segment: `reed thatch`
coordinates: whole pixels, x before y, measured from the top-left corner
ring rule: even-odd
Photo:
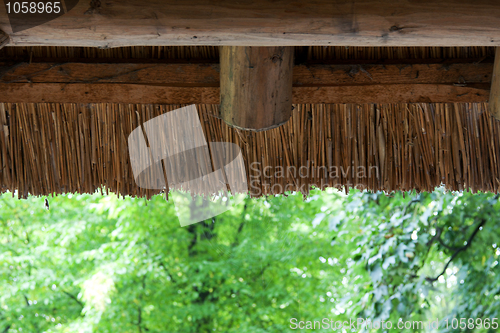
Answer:
[[[310,187],[343,186],[385,191],[404,190],[430,191],[443,183],[449,190],[496,191],[500,188],[500,166],[497,159],[500,155],[500,123],[489,116],[486,104],[399,104],[395,105],[296,105],[292,119],[285,125],[269,131],[256,133],[240,131],[230,128],[218,118],[218,107],[213,105],[199,105],[198,109],[207,142],[234,142],[242,149],[253,195],[280,193],[284,190],[300,190],[306,193]],[[181,105],[128,105],[106,104],[79,105],[71,104],[0,104],[0,120],[3,130],[0,140],[0,183],[4,192],[18,190],[20,196],[70,192],[92,193],[101,188],[125,195],[148,196],[158,192],[138,188],[133,178],[127,146],[128,134],[143,122],[177,108]]]
[[[500,188],[500,123],[490,116],[487,104],[420,104],[355,105],[296,105],[291,120],[283,126],[269,131],[256,133],[231,129],[219,119],[217,105],[197,105],[198,111],[207,142],[233,142],[242,149],[250,191],[255,196],[281,193],[286,190],[299,190],[305,193],[314,186],[323,188],[327,186],[389,191],[402,190],[431,191],[442,184],[451,190],[493,191],[498,192]],[[0,191],[18,191],[18,196],[56,194],[68,192],[93,193],[98,190],[110,191],[125,195],[149,197],[159,191],[139,188],[134,181],[128,153],[127,139],[132,130],[146,121],[182,105],[120,104],[20,104],[0,103]],[[217,47],[161,47],[125,48],[104,50],[83,48],[7,48],[0,52],[0,58],[80,58],[197,59],[217,61]],[[492,48],[332,48],[297,48],[296,55],[310,61],[349,59],[378,60],[382,59],[461,58],[479,59],[492,56]]]

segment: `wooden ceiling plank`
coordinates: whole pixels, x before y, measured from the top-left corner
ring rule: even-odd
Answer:
[[[5,31],[0,30],[0,49],[1,49],[8,44],[10,40],[9,35],[4,32]]]
[[[500,46],[500,2],[493,0],[438,0],[412,1],[390,0],[345,0],[341,1],[321,0],[274,1],[264,0],[243,1],[225,0],[215,1],[193,0],[109,0],[105,1],[81,1],[67,13],[53,20],[34,27],[21,20],[12,29],[4,7],[0,7],[0,28],[11,35],[12,45],[25,46],[85,46],[106,48],[125,46],[219,45],[260,46],[305,46],[312,45],[335,46]]]
[[[205,104],[219,104],[220,68],[219,64],[185,64],[89,63],[16,63],[0,62],[0,102],[27,103],[47,102],[86,103],[133,103],[186,104],[196,103]],[[485,102],[489,99],[493,68],[493,64],[485,61],[477,63],[399,64],[383,65],[371,64],[333,65],[309,64],[295,65],[293,69],[293,103],[390,103],[413,102]]]

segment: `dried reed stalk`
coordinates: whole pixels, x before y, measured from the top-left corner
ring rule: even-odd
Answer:
[[[234,142],[241,148],[245,164],[250,193],[254,196],[267,195],[299,190],[305,194],[313,187],[356,188],[387,191],[404,190],[431,191],[442,184],[449,190],[465,190],[498,192],[500,188],[499,144],[500,123],[491,117],[486,104],[388,104],[384,105],[296,105],[292,118],[287,124],[266,132],[253,133],[230,128],[218,118],[218,107],[214,105],[198,105],[198,111],[207,142]],[[0,183],[2,191],[18,191],[18,196],[58,194],[68,192],[93,193],[98,190],[148,198],[160,191],[139,188],[135,183],[128,153],[127,139],[132,130],[146,121],[177,108],[182,105],[60,104],[7,104],[0,104]],[[175,170],[189,179],[185,166],[175,165]],[[204,193],[210,184],[197,189]]]

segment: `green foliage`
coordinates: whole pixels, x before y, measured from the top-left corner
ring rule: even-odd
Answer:
[[[364,318],[387,320],[425,320],[441,318],[439,332],[455,332],[442,324],[444,318],[500,318],[500,275],[498,262],[500,241],[500,204],[493,194],[447,193],[439,189],[429,194],[398,193],[391,195],[354,192],[346,196],[339,193],[315,191],[304,201],[301,194],[246,200],[237,207],[211,220],[181,228],[175,215],[173,205],[159,196],[150,200],[94,195],[70,195],[50,198],[50,211],[44,209],[43,198],[15,199],[6,194],[0,197],[0,332],[265,332],[290,332],[290,319],[307,320]],[[496,332],[491,328],[474,330],[478,332]],[[413,328],[408,332],[427,332],[421,328]]]
[[[336,240],[334,247],[345,247],[356,249],[341,260],[356,262],[348,273],[351,278],[365,271],[369,273],[370,279],[352,284],[354,290],[346,298],[354,304],[349,308],[350,316],[395,322],[401,319],[405,321],[427,321],[440,320],[440,332],[452,332],[451,325],[446,328],[444,323],[447,318],[450,324],[453,318],[498,318],[500,314],[500,273],[498,259],[500,252],[497,248],[500,238],[500,204],[493,194],[473,194],[469,193],[451,194],[439,189],[432,193],[406,195],[399,193],[389,196],[382,194],[356,193],[347,198],[345,210],[340,216],[331,210],[329,221],[342,238]],[[430,329],[420,327],[408,331],[426,332]],[[490,327],[490,332],[498,331]]]

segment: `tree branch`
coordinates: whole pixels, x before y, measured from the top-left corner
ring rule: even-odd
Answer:
[[[141,284],[142,290],[142,294],[141,292],[139,296],[138,313],[138,324],[137,322],[138,332],[141,333],[142,333],[143,324],[142,323],[142,302],[144,293],[146,289],[146,278],[147,274],[144,274],[142,278]],[[148,328],[144,326],[144,330],[146,331],[150,331],[149,330]]]
[[[429,246],[428,252],[430,249],[430,248],[436,240],[441,240],[441,237],[440,239],[443,230],[442,229],[442,228],[437,227],[436,230],[436,234],[431,238],[427,244],[428,248]]]
[[[84,304],[80,301],[73,295],[66,291],[62,290],[62,292],[72,299],[79,304],[82,308],[82,309],[84,308]]]
[[[439,243],[444,247],[449,250],[453,251],[457,251],[460,250],[460,247],[456,247],[450,246],[444,243],[444,241],[440,238],[438,238]]]
[[[424,266],[431,249],[435,241],[440,239],[442,232],[442,228],[437,227],[436,229],[436,233],[427,243],[427,250],[421,265],[417,266],[415,272],[417,272]],[[416,274],[413,274],[409,276],[410,279],[414,279],[420,277]]]
[[[174,277],[170,272],[163,262],[164,261],[160,261],[159,264],[160,267],[162,267],[170,278],[170,280],[174,283],[176,283],[176,281]]]
[[[446,264],[441,273],[435,277],[434,278],[426,277],[426,280],[431,283],[436,281],[444,274],[451,263],[460,253],[464,251],[471,246],[473,240],[478,233],[481,228],[482,227],[486,224],[487,220],[483,219],[482,219],[473,232],[467,241],[467,244],[457,249],[455,253],[454,253]]]
[[[242,220],[239,226],[234,240],[232,244],[232,246],[233,248],[239,244],[239,242],[238,238],[242,231],[245,223],[245,217],[247,209],[247,204],[245,200],[245,203],[242,214]]]
[[[421,200],[421,195],[418,195],[417,198],[412,199],[405,207],[403,211],[403,216],[405,216],[407,211],[411,206],[412,205],[416,203],[419,203]]]

